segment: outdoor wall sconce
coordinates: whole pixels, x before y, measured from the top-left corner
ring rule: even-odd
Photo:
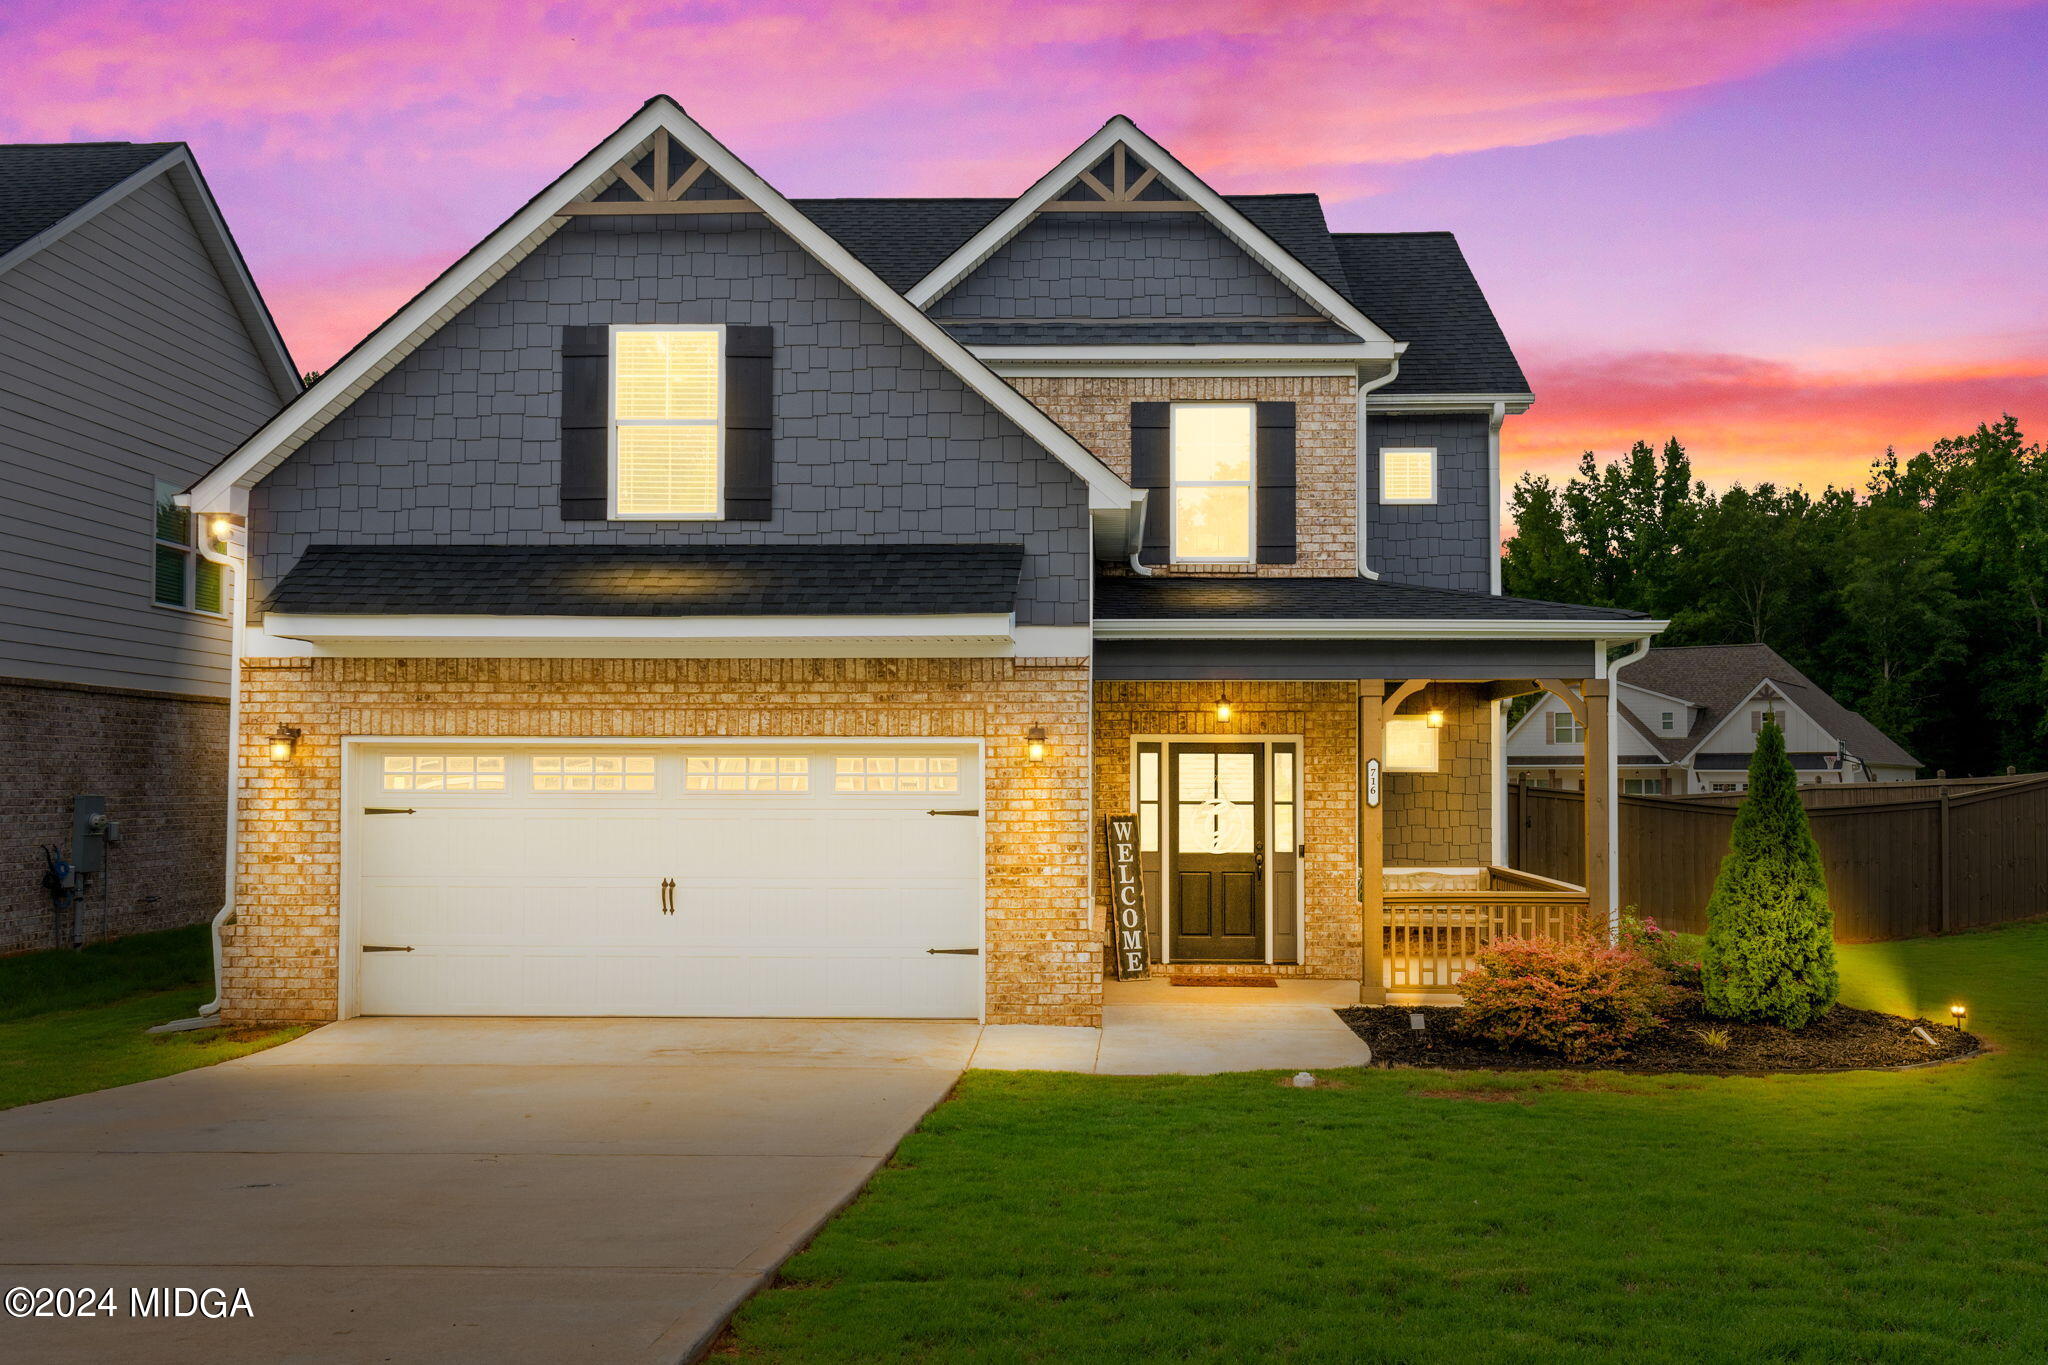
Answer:
[[[1438,709],[1432,709],[1427,714],[1426,720],[1429,728],[1438,729],[1443,728],[1445,721],[1445,713]]]
[[[1027,757],[1034,762],[1043,760],[1046,754],[1047,744],[1046,730],[1041,725],[1033,725],[1027,732]]]
[[[1232,706],[1225,695],[1218,698],[1214,705],[1214,714],[1217,721],[1222,722],[1228,722],[1234,714]]]
[[[268,752],[271,759],[276,762],[287,762],[293,757],[297,742],[303,732],[297,727],[280,724],[268,739]]]
[[[1952,1019],[1953,1027],[1959,1031],[1963,1029],[1967,1018],[1967,1010],[1963,1004],[1958,1003],[1950,1005],[1950,1012]]]

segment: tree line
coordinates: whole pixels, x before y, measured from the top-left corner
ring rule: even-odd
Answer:
[[[2028,443],[2011,415],[1906,459],[1887,449],[1861,488],[1828,486],[1819,492],[1765,482],[1713,492],[1698,478],[1676,437],[1657,449],[1642,441],[1611,463],[1585,452],[1575,475],[1561,482],[1525,474],[1511,492],[1514,535],[1505,544],[1502,586],[1513,595],[1640,610],[1672,623],[1657,643],[1671,645],[1765,643],[1917,755],[1929,777],[1939,768],[1953,776],[2048,770],[2048,451]]]

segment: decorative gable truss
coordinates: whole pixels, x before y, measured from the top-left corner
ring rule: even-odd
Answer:
[[[251,488],[574,216],[758,212],[1087,484],[1100,529],[1115,531],[1139,495],[1106,465],[870,270],[694,121],[668,96],[659,95],[404,306],[189,491],[184,500],[196,511],[243,513]]]

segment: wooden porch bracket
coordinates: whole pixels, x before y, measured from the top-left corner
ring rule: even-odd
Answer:
[[[1532,679],[1521,680],[1501,680],[1485,685],[1483,699],[1488,703],[1507,700],[1545,690],[1541,683]]]
[[[1384,680],[1361,680],[1358,685],[1356,784],[1357,862],[1361,952],[1359,1002],[1370,1006],[1386,1003],[1384,955],[1385,917],[1384,830],[1383,806],[1368,801],[1368,769],[1383,758],[1385,716],[1390,713]]]
[[[1587,725],[1588,709],[1584,695],[1579,691],[1573,689],[1569,680],[1553,679],[1535,679],[1537,688],[1556,697],[1566,705],[1581,728]]]
[[[1431,686],[1433,679],[1411,679],[1403,682],[1386,698],[1384,705],[1384,716],[1391,716],[1398,714],[1400,706],[1411,697]]]

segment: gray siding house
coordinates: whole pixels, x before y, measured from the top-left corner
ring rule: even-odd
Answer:
[[[0,560],[8,590],[0,596],[0,848],[0,952],[188,922],[213,914],[221,903],[231,629],[226,571],[175,496],[300,390],[296,372],[189,152],[181,143],[0,146]],[[61,912],[41,884],[46,845],[74,856],[74,805],[78,796],[99,796],[120,834],[71,912]]]
[[[1497,431],[1534,399],[1453,237],[1331,233],[1314,194],[1223,196],[1127,119],[1114,118],[1013,199],[789,199],[663,96],[567,169],[187,492],[195,516],[224,516],[253,588],[239,621],[239,877],[223,932],[222,1009],[233,1020],[325,1020],[357,1014],[576,1014],[968,1017],[999,1025],[1097,1026],[1118,972],[1343,980],[1367,1001],[1451,992],[1473,943],[1612,923],[1611,680],[1662,626],[1636,614],[1499,595]],[[1586,717],[1590,884],[1570,887],[1504,867],[1504,701],[1540,689]],[[1104,863],[1111,842],[1131,853],[1114,885]]]

